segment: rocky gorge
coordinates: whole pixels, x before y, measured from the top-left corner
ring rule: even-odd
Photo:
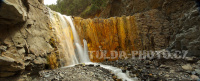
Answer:
[[[105,65],[109,65],[121,68],[123,73],[127,73],[132,80],[170,80],[174,81],[179,80],[199,80],[200,74],[199,76],[200,36],[200,29],[199,0],[108,0],[108,2],[105,9],[100,12],[96,12],[95,16],[90,16],[90,18],[73,17],[73,22],[81,40],[85,39],[88,43],[87,45],[89,51],[96,51],[105,50],[110,51],[114,50],[119,51],[125,51],[127,54],[134,50],[151,50],[155,51],[164,49],[172,53],[176,50],[188,50],[188,58],[179,60],[169,59],[153,59],[148,60],[118,59],[110,60],[112,59],[101,59],[95,58],[95,54],[90,54],[90,60],[93,62],[100,62]],[[101,81],[105,80],[112,81],[120,81],[120,79],[113,73],[110,70],[100,67],[102,65],[85,65],[84,63],[73,66],[75,67],[61,68],[62,67],[70,65],[73,55],[76,55],[75,49],[73,32],[69,22],[65,19],[62,20],[61,15],[56,12],[52,11],[46,6],[44,4],[43,0],[1,0],[0,3],[0,80],[4,81],[41,80],[53,80],[74,81],[81,80],[86,81],[90,80]],[[108,57],[112,54],[108,52]],[[69,26],[68,28],[64,28],[65,26]],[[62,24],[64,20],[65,25]]]

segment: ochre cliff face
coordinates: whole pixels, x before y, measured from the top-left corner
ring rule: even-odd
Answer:
[[[102,49],[107,51],[107,56],[111,56],[111,52],[109,51],[125,51],[128,55],[133,50],[158,50],[166,48],[169,40],[167,39],[169,35],[167,27],[168,27],[168,23],[169,23],[162,14],[162,13],[157,10],[152,10],[147,12],[136,14],[132,16],[113,17],[106,19],[97,18],[91,19],[84,19],[77,17],[74,18],[74,22],[77,30],[81,39],[86,39],[88,42],[89,51],[96,51],[92,54],[90,56],[91,60],[97,62],[105,60],[106,59],[100,59],[96,57],[97,54],[97,50],[99,53]],[[115,59],[108,59],[111,60],[117,60]]]

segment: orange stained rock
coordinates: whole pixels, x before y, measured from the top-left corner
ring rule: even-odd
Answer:
[[[103,59],[99,59],[96,57],[101,55],[97,55],[103,50],[107,50],[107,54],[106,57],[110,57],[111,56],[111,52],[109,52],[114,50],[119,51],[125,51],[130,53],[130,51],[135,49],[134,44],[134,39],[138,38],[133,34],[137,34],[138,33],[132,31],[137,31],[136,29],[134,17],[132,16],[128,17],[124,16],[122,17],[112,17],[108,19],[97,18],[91,19],[84,19],[77,17],[74,18],[74,22],[77,30],[81,39],[85,39],[88,41],[88,45],[89,51],[95,51],[90,57],[92,61],[98,62],[106,60],[106,59],[102,58]],[[107,59],[108,60],[116,60],[119,58],[113,59]]]

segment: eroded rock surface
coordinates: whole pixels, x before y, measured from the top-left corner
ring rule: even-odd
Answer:
[[[89,19],[75,18],[75,22],[77,30],[79,33],[80,37],[86,39],[89,43],[90,52],[91,51],[105,50],[109,51],[114,50],[121,51],[125,51],[129,54],[131,50],[153,50],[166,49],[166,48],[172,52],[176,50],[188,50],[188,56],[199,56],[200,49],[199,48],[199,30],[200,24],[198,23],[200,19],[199,8],[199,0],[182,0],[184,1],[176,0],[119,0],[110,0],[109,4],[108,4],[106,9],[101,12],[99,16],[100,18]]]
[[[139,13],[132,16],[112,17],[107,19],[99,18],[91,19],[87,19],[75,18],[74,21],[78,32],[81,39],[86,39],[88,42],[88,46],[90,51],[108,50],[107,51],[109,57],[110,51],[115,51],[113,50],[120,51],[124,51],[128,54],[131,54],[131,51],[136,50],[158,50],[165,49],[169,44],[169,40],[168,38],[170,37],[169,32],[169,22],[163,14],[159,11],[155,9],[143,13]],[[95,52],[93,56],[90,57],[95,57],[91,60],[98,61],[103,59],[100,59],[96,58],[96,54]]]
[[[54,38],[54,36],[50,33],[52,33],[50,28],[49,27],[49,23],[50,21],[48,15],[48,11],[46,7],[41,3],[37,1],[39,0],[3,0],[3,2],[1,2],[0,12],[0,65],[0,77],[6,77],[15,75],[19,75],[26,72],[31,73],[38,73],[39,70],[45,69],[45,65],[48,65],[47,58],[48,54],[50,54],[55,51],[54,50],[54,49],[49,42],[50,42],[50,38]]]

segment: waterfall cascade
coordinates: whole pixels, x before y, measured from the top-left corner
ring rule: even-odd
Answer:
[[[72,65],[80,63],[90,62],[88,55],[87,46],[87,41],[85,40],[83,40],[84,45],[84,49],[83,46],[81,44],[80,40],[78,36],[72,20],[70,16],[60,15],[62,14],[52,11],[50,11],[50,15],[52,26],[52,27],[55,31],[59,41],[60,48],[64,49],[62,51],[61,49],[62,53],[60,53],[61,58],[61,62],[62,66],[68,65]],[[78,54],[79,55],[76,55],[75,50],[76,49],[76,50]],[[70,29],[72,30],[72,35],[70,30]],[[74,43],[72,39],[72,37],[74,40]],[[74,48],[74,44],[75,46],[76,48]],[[73,37],[72,36],[73,33]]]
[[[56,37],[57,37],[56,41],[59,42],[58,48],[61,48],[59,49],[58,49],[60,56],[61,67],[62,66],[76,64],[78,63],[78,61],[75,54],[74,49],[73,42],[72,40],[68,40],[72,38],[70,33],[70,29],[65,18],[59,13],[49,10],[50,11],[50,15],[52,30],[56,33]]]
[[[52,30],[57,33],[56,34],[59,44],[59,51],[61,51],[60,55],[61,63],[63,67],[64,68],[65,68],[64,66],[68,67],[72,67],[77,64],[80,63],[84,63],[88,65],[91,64],[97,65],[97,63],[91,63],[89,58],[88,51],[87,42],[84,38],[83,43],[84,45],[82,46],[78,35],[75,28],[71,17],[69,16],[62,15],[59,13],[52,11],[49,8],[50,14],[50,18],[51,20]],[[111,71],[117,76],[124,81],[132,81],[126,74],[121,71],[121,69],[114,67],[106,65],[98,64],[99,65],[102,67]],[[79,53],[76,55],[76,52]],[[74,40],[73,42],[72,37]],[[71,26],[71,30],[70,28]],[[76,51],[75,53],[75,49]],[[73,33],[73,36],[72,35]]]
[[[88,54],[88,50],[86,49],[88,49],[87,45],[87,41],[85,40],[83,40],[84,46],[84,50],[83,47],[81,45],[80,39],[78,35],[72,20],[70,16],[64,16],[68,21],[69,22],[73,33],[74,41],[76,47],[78,52],[80,61],[79,62],[81,63],[90,62],[90,60]]]

